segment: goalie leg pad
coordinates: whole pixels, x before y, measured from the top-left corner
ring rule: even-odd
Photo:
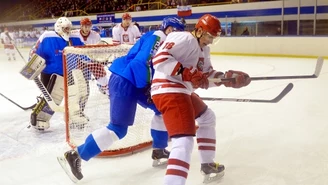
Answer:
[[[31,125],[35,128],[41,130],[48,129],[50,126],[49,121],[55,112],[51,109],[46,101],[42,96],[41,98],[35,108],[34,108],[30,118]],[[47,90],[49,91],[55,102],[58,106],[60,104],[63,98],[63,77],[56,74],[53,74],[50,78],[50,79],[47,86]]]
[[[85,115],[83,112],[89,95],[89,85],[84,76],[82,70],[78,69],[75,69],[71,71],[71,75],[73,79],[74,83],[69,84],[68,88],[70,89],[69,92],[68,96],[70,97],[68,101],[69,101],[70,108],[69,112],[70,120],[70,127],[73,128],[77,127],[78,128],[83,128],[84,126],[89,120]]]

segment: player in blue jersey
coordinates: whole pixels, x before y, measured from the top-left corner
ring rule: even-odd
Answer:
[[[109,69],[112,73],[108,85],[110,88],[110,119],[109,123],[106,127],[95,130],[86,138],[85,143],[79,146],[74,150],[67,151],[63,157],[58,157],[59,162],[72,180],[75,182],[83,178],[81,171],[81,159],[87,161],[111,146],[116,141],[124,138],[127,133],[129,126],[133,125],[137,106],[139,104],[145,108],[149,108],[153,110],[155,114],[151,123],[151,135],[153,139],[153,148],[152,159],[157,160],[163,158],[167,160],[169,153],[166,149],[168,140],[168,135],[161,115],[152,102],[150,98],[150,86],[153,74],[152,59],[157,50],[164,41],[169,33],[176,31],[183,31],[185,26],[178,18],[172,17],[168,17],[163,20],[162,25],[160,30],[149,32],[142,36],[130,50],[127,55],[119,58],[115,60]],[[70,165],[70,170],[65,167]]]
[[[37,56],[43,58],[45,61],[45,68],[41,71],[40,76],[41,81],[45,87],[46,87],[50,94],[63,94],[63,92],[58,92],[62,89],[63,83],[62,77],[63,75],[63,64],[62,57],[63,51],[66,46],[77,46],[84,45],[83,41],[78,37],[71,37],[70,32],[72,28],[72,24],[70,20],[65,17],[60,17],[56,22],[54,26],[55,31],[45,31],[39,38],[36,44],[32,49],[31,56]],[[49,128],[49,121],[54,113],[47,104],[44,98],[40,98],[40,100],[37,105],[34,109],[31,115],[31,125],[35,128],[39,130],[43,130]],[[59,105],[63,97],[54,97],[54,101]]]

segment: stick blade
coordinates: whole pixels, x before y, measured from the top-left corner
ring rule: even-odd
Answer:
[[[271,100],[272,103],[276,103],[278,102],[283,98],[292,90],[294,86],[293,83],[289,83],[277,97]]]
[[[314,76],[317,78],[320,74],[323,64],[324,60],[324,58],[320,56],[321,57],[318,57],[316,66]]]

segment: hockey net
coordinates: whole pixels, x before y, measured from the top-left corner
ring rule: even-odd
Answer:
[[[63,52],[64,80],[65,113],[66,131],[66,139],[69,145],[74,148],[83,143],[88,135],[97,129],[108,125],[110,118],[109,108],[110,104],[108,95],[102,93],[97,85],[98,80],[105,75],[108,79],[110,74],[108,68],[113,60],[126,54],[132,46],[126,45],[90,45],[79,47],[66,47]],[[134,125],[129,127],[127,135],[123,139],[116,142],[109,148],[98,156],[119,156],[133,153],[150,147],[152,143],[150,132],[150,126],[153,113],[152,111],[144,109],[138,105],[134,123]]]

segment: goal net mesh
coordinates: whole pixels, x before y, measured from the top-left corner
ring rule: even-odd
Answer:
[[[90,46],[74,47],[70,46],[65,48],[63,53],[64,73],[65,118],[66,126],[66,139],[70,146],[74,148],[84,143],[86,137],[96,129],[107,126],[110,120],[110,101],[109,96],[99,89],[104,90],[103,86],[107,85],[110,74],[108,68],[113,60],[127,54],[131,46],[127,45],[88,45]],[[129,127],[127,135],[123,139],[116,142],[109,148],[100,154],[100,156],[119,156],[133,153],[140,150],[151,147],[152,140],[150,134],[150,124],[154,113],[150,110],[145,109],[138,105],[134,123],[134,125]]]

